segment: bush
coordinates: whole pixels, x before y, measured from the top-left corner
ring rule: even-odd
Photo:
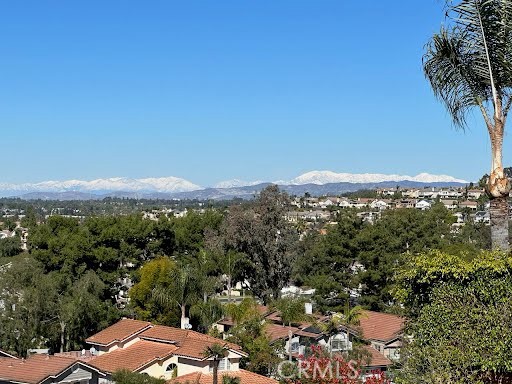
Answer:
[[[512,260],[510,256],[494,252],[484,252],[475,257],[457,256],[434,252],[417,257],[399,277],[399,288],[396,293],[402,299],[411,318],[407,331],[410,336],[401,352],[403,367],[397,378],[397,383],[444,383],[448,384],[471,383],[476,384],[498,382],[512,373],[512,290]]]

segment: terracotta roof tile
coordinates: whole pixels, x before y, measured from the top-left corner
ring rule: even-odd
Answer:
[[[243,353],[240,346],[225,341],[211,336],[199,333],[194,331],[158,325],[153,327],[142,332],[139,336],[143,339],[175,344],[180,347],[176,354],[202,359],[205,348],[214,344],[219,343],[226,346],[235,351]]]
[[[276,380],[247,371],[243,370],[237,370],[239,371],[219,372],[220,383],[222,383],[222,376],[236,377],[240,378],[240,384],[275,384],[279,383]],[[166,383],[171,384],[183,384],[187,383],[202,384],[213,384],[213,374],[207,374],[196,372],[190,374],[181,376],[171,380]]]
[[[390,360],[377,350],[375,348],[366,345],[362,348],[369,352],[370,356],[370,361],[364,364],[364,366],[373,368],[376,367],[385,367],[389,366],[393,364],[391,360]]]
[[[398,337],[403,330],[405,322],[404,318],[396,315],[369,311],[363,311],[363,315],[360,319],[360,324],[359,328],[361,329],[363,337],[368,340],[374,339],[372,340],[388,341]]]
[[[138,333],[151,326],[151,323],[137,320],[127,319],[121,319],[121,320],[96,334],[86,339],[86,342],[90,344],[107,345],[117,341],[121,341],[126,339]]]
[[[280,339],[286,339],[289,337],[289,333],[290,331],[294,334],[299,331],[299,329],[295,327],[282,326],[282,325],[271,323],[267,323],[264,328],[266,333],[269,337],[271,342],[274,342]]]
[[[102,371],[111,373],[121,369],[127,369],[132,371],[136,371],[145,367],[152,362],[163,360],[171,356],[179,348],[175,345],[141,340],[126,348],[121,348],[101,355],[89,360],[89,364],[97,368]]]
[[[50,377],[54,377],[60,374],[64,371],[78,362],[74,359],[62,357],[43,355],[34,355],[26,359],[0,358],[0,381],[10,381],[22,383],[37,384]]]

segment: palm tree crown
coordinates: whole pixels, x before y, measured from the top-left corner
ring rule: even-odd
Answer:
[[[512,0],[462,0],[456,4],[447,0],[447,14],[448,27],[442,27],[440,32],[434,36],[426,46],[426,52],[423,58],[424,71],[436,96],[443,101],[456,126],[465,128],[467,113],[474,108],[478,109],[483,116],[490,139],[492,154],[491,171],[487,187],[487,191],[491,199],[500,199],[503,203],[508,196],[511,188],[509,180],[505,176],[502,161],[503,136],[506,122],[512,103]],[[507,207],[504,203],[499,206],[501,213],[495,210],[495,229],[493,236],[493,247],[509,249],[508,241],[504,235],[508,226],[508,211],[506,221],[502,215]],[[493,207],[491,201],[491,228],[493,231]]]

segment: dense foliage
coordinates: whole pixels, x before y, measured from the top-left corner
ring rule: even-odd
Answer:
[[[400,383],[475,383],[500,382],[512,372],[512,353],[510,347],[512,340],[510,329],[512,325],[512,277],[512,258],[504,254],[485,252],[476,256],[462,255],[452,255],[436,251],[418,256],[408,264],[399,278],[399,287],[396,294],[405,305],[411,319],[407,333],[412,335],[402,353],[404,366],[399,375]]]

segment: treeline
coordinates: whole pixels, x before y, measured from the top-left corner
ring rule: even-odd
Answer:
[[[390,311],[396,310],[391,293],[393,288],[396,271],[408,258],[431,249],[442,249],[457,253],[474,253],[489,246],[488,228],[468,224],[457,233],[452,233],[453,216],[440,203],[428,211],[400,210],[386,212],[375,224],[364,223],[353,211],[342,211],[334,224],[328,225],[326,232],[303,232],[302,226],[285,221],[289,200],[275,185],[266,189],[252,202],[223,209],[207,209],[200,213],[192,211],[180,218],[162,216],[157,220],[144,219],[141,215],[111,216],[94,216],[81,220],[56,216],[49,217],[43,224],[31,223],[27,254],[0,273],[0,348],[24,355],[28,348],[46,346],[55,351],[82,348],[85,338],[121,316],[126,315],[179,327],[181,316],[190,316],[194,327],[205,332],[222,314],[223,308],[215,298],[220,292],[231,293],[236,283],[243,283],[246,292],[266,304],[278,299],[282,288],[290,284],[306,285],[316,289],[314,300],[320,311],[338,310],[349,302],[362,304],[368,308]],[[127,278],[136,283],[130,292],[130,305],[123,307],[116,306],[116,297],[124,287]]]

